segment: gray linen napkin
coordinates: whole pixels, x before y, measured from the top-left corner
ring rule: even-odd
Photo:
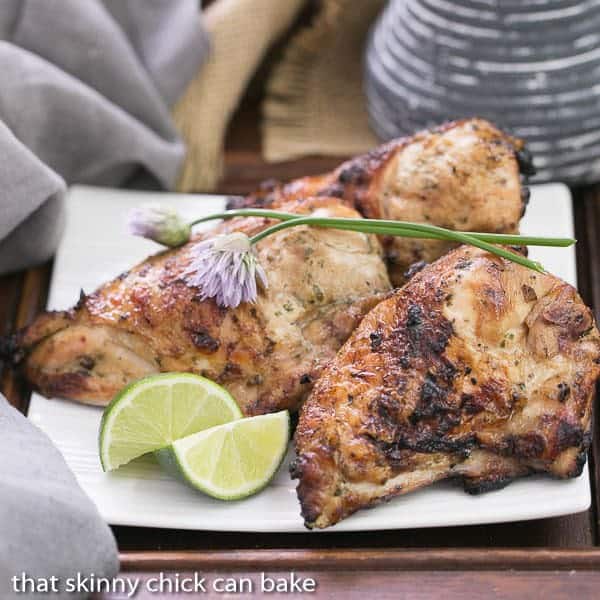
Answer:
[[[63,204],[66,182],[119,185],[143,170],[165,188],[173,187],[185,150],[171,120],[169,108],[196,72],[207,52],[207,38],[201,26],[198,0],[0,0],[0,275],[48,259],[56,248],[64,221]],[[31,594],[13,593],[11,578],[25,571],[27,576],[39,578],[57,577],[59,585],[78,573],[106,577],[114,576],[118,568],[117,547],[110,531],[50,440],[0,397],[0,598],[29,598]],[[42,594],[38,597],[75,598],[83,594]]]
[[[62,205],[65,183],[59,176],[36,157],[30,150],[17,140],[8,128],[0,120],[0,273],[21,269],[31,263],[40,262],[50,257],[58,242],[63,223]]]
[[[119,186],[143,169],[163,188],[173,188],[184,154],[184,147],[173,124],[169,109],[198,69],[208,50],[207,36],[202,28],[198,0],[5,0],[0,3],[0,125],[0,219],[0,274],[48,259],[55,248],[61,231],[62,197],[66,182]]]
[[[0,394],[0,598],[81,598],[86,594],[64,593],[68,578],[77,577],[77,573],[88,574],[93,573],[99,577],[114,577],[118,571],[118,557],[115,542],[109,527],[101,518],[95,506],[80,488],[60,453],[52,444],[46,435],[7,403]],[[37,578],[57,577],[56,586],[63,593],[34,595],[14,592],[12,577],[21,575],[24,571],[28,577]]]

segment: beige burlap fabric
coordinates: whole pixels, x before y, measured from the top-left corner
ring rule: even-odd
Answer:
[[[305,0],[217,0],[206,9],[204,22],[211,36],[211,55],[174,109],[175,121],[187,145],[187,154],[177,187],[179,191],[209,191],[214,189],[222,170],[223,146],[227,125],[250,79],[268,48],[290,25]]]
[[[368,31],[383,5],[385,0],[320,0],[315,18],[292,38],[268,80],[263,108],[262,145],[265,159],[274,162],[310,155],[346,155],[364,152],[379,143],[369,127],[362,86],[364,47]],[[179,191],[211,191],[215,188],[222,173],[224,140],[228,124],[252,76],[271,45],[291,24],[307,0],[217,0],[205,10],[205,24],[211,36],[211,56],[174,109],[175,120],[189,150],[177,186]]]
[[[324,155],[345,155],[365,152],[379,142],[369,127],[362,84],[364,47],[369,29],[384,4],[384,0],[323,0],[320,11],[310,27],[299,32],[286,49],[283,59],[275,69],[268,83],[267,95],[263,108],[263,154],[267,161],[280,161],[313,154]]]

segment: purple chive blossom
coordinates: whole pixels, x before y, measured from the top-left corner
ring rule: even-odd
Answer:
[[[169,247],[177,247],[189,241],[191,233],[191,228],[173,208],[157,204],[146,204],[135,208],[130,212],[128,222],[128,228],[131,234],[147,238]]]
[[[193,259],[191,266],[184,274],[188,276],[189,284],[201,289],[201,299],[214,298],[219,306],[234,308],[243,302],[255,302],[258,294],[257,281],[263,288],[267,288],[267,278],[264,270],[258,261],[250,240],[245,234],[238,232],[217,236],[199,243],[192,249]]]

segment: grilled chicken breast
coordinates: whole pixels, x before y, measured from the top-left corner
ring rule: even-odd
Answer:
[[[184,277],[192,245],[152,257],[119,278],[86,297],[71,311],[41,316],[3,352],[25,357],[25,368],[29,380],[43,393],[103,404],[129,381],[157,371],[180,370],[202,373],[226,385],[239,398],[247,415],[298,406],[320,369],[346,339],[375,294],[390,289],[379,246],[372,236],[303,228],[287,231],[260,243],[259,253],[273,283],[255,307],[243,305],[234,311],[222,311],[212,302],[198,302],[199,294]],[[245,204],[274,205],[284,210],[306,213],[319,208],[335,215],[374,217],[428,221],[453,228],[492,231],[515,231],[524,206],[519,177],[520,144],[486,122],[478,119],[455,123],[388,144],[369,154],[346,163],[327,176],[306,178],[245,200]],[[392,279],[398,283],[411,262],[435,258],[449,247],[445,242],[383,238]],[[265,220],[247,219],[222,227],[253,230],[266,226]]]
[[[339,197],[367,218],[373,218],[425,222],[455,230],[503,233],[516,233],[529,196],[528,188],[522,187],[520,173],[525,176],[534,172],[531,160],[521,141],[508,136],[486,121],[478,118],[444,124],[442,127],[390,142],[365,155],[349,160],[329,174],[303,178],[284,185],[268,184],[264,190],[245,199],[232,201],[231,206],[276,206],[291,199],[321,195]],[[383,239],[391,282],[398,287],[404,282],[404,275],[409,266],[420,261],[431,262],[453,247],[451,242],[388,237]]]
[[[140,377],[161,371],[186,371],[204,375],[228,387],[246,415],[297,408],[326,362],[331,359],[365,314],[390,287],[378,238],[359,233],[300,227],[276,233],[258,244],[258,258],[268,271],[269,286],[254,304],[243,304],[235,309],[222,309],[212,300],[199,301],[200,290],[192,286],[186,274],[195,243],[155,255],[87,296],[83,296],[73,310],[43,314],[13,340],[9,353],[23,358],[27,379],[44,394],[104,405],[125,385]],[[336,199],[322,198],[284,203],[285,210],[302,213],[317,211],[326,216],[357,217],[357,213]],[[273,223],[255,218],[231,220],[207,235],[236,230],[252,234]]]
[[[580,475],[589,445],[592,401],[600,367],[600,337],[590,310],[583,303],[574,288],[553,276],[539,273],[476,249],[462,246],[420,271],[404,287],[372,309],[326,369],[303,406],[295,436],[297,457],[292,474],[299,479],[297,490],[306,524],[310,527],[326,527],[359,510],[446,478],[460,477],[466,491],[476,493],[501,487],[515,478],[540,471],[562,479]]]

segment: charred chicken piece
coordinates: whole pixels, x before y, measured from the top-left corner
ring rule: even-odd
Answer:
[[[521,185],[521,172],[524,177],[534,172],[532,161],[522,142],[505,134],[488,122],[480,119],[470,119],[446,124],[433,130],[420,132],[413,136],[392,141],[363,156],[352,159],[328,174],[302,178],[283,185],[271,182],[258,193],[241,200],[232,200],[229,207],[252,206],[275,207],[292,198],[325,195],[339,197],[367,218],[374,218],[423,222],[455,230],[503,233],[516,233],[529,196],[529,190]],[[404,274],[410,265],[419,261],[431,262],[453,247],[452,242],[389,237],[383,240],[391,281],[397,287],[405,281]]]
[[[302,227],[295,227],[270,236],[257,245],[259,259],[268,271],[269,288],[260,293],[256,304],[243,304],[235,309],[222,309],[212,300],[200,301],[200,292],[185,275],[196,240],[183,247],[157,254],[80,300],[73,310],[43,314],[11,341],[10,354],[23,360],[27,378],[43,395],[63,397],[103,406],[130,381],[159,371],[186,371],[204,375],[228,387],[247,416],[285,409],[296,410],[327,361],[331,359],[368,310],[391,288],[377,237],[358,233]],[[357,213],[334,198],[321,198],[291,202],[282,206],[291,212],[308,213],[317,210],[325,216],[357,217]],[[250,235],[273,223],[265,219],[234,219],[208,234],[241,230]]]
[[[473,248],[461,246],[420,271],[403,287],[370,311],[324,372],[302,408],[295,438],[297,457],[293,471],[304,518],[308,527],[328,527],[356,511],[447,478],[460,478],[467,492],[477,493],[504,486],[512,480],[530,473],[547,473],[560,479],[580,475],[589,445],[592,402],[600,369],[600,336],[590,312],[573,287],[551,275],[541,274]]]

